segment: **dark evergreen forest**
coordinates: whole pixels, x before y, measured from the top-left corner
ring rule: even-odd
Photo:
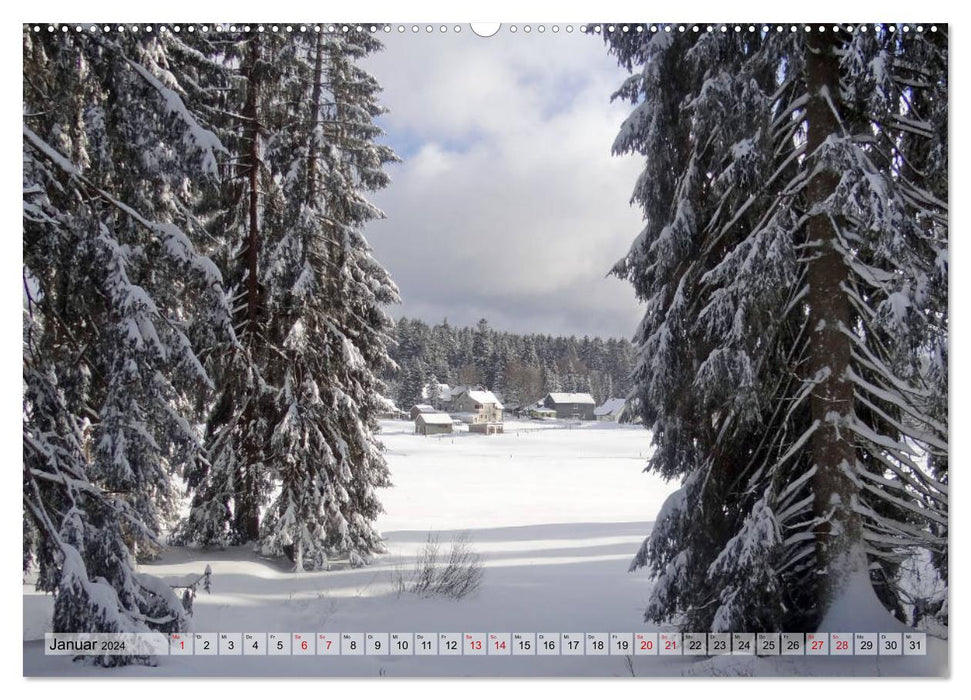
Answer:
[[[421,320],[400,318],[392,332],[393,342],[388,351],[398,368],[386,373],[389,396],[403,409],[422,400],[422,389],[432,383],[481,385],[500,394],[508,407],[536,401],[550,391],[589,392],[599,404],[610,397],[626,397],[631,389],[631,376],[634,365],[634,347],[625,339],[508,333],[491,328],[484,318],[473,327],[452,326],[447,320],[432,326]]]

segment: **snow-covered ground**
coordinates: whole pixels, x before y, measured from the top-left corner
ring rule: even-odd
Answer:
[[[641,428],[607,423],[507,422],[504,435],[461,434],[425,437],[414,435],[412,422],[385,421],[381,429],[395,486],[381,494],[387,512],[379,520],[389,551],[361,570],[337,565],[330,572],[292,573],[289,562],[262,559],[243,547],[213,552],[174,547],[146,571],[172,578],[212,568],[212,593],[201,593],[195,602],[194,623],[198,632],[624,632],[651,630],[641,619],[651,584],[646,572],[627,573],[629,563],[665,498],[676,487],[641,471],[650,452],[650,434]],[[745,658],[639,657],[586,657],[160,657],[158,666],[103,670],[72,663],[68,657],[44,657],[40,640],[49,625],[51,599],[24,586],[24,671],[25,675],[146,676],[494,676],[865,675],[939,675],[946,672],[946,643],[930,638],[928,657]],[[444,544],[466,532],[484,567],[480,590],[462,600],[424,599],[397,590],[396,580],[411,574],[416,556],[431,532]]]

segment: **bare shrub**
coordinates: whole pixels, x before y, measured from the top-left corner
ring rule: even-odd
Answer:
[[[476,591],[480,586],[483,573],[479,555],[471,547],[471,540],[468,533],[462,533],[452,539],[444,555],[438,533],[429,533],[425,544],[419,553],[411,577],[408,581],[399,573],[395,578],[395,586],[399,595],[405,591],[413,593],[422,598],[441,597],[457,600]]]

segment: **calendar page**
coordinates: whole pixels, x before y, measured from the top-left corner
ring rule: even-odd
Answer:
[[[608,18],[593,4],[585,22],[352,21],[23,23],[23,676],[116,679],[174,677],[940,677],[949,675],[949,312],[949,25],[945,22],[657,22],[651,5]]]

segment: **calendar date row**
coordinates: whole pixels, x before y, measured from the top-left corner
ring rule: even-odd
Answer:
[[[314,632],[292,633],[264,632],[190,632],[172,634],[72,635],[47,634],[44,652],[49,655],[122,655],[129,654],[187,656],[461,656],[715,656],[719,655],[796,656],[902,656],[926,655],[927,634],[914,632],[860,633],[686,633],[664,632],[491,632],[427,632],[423,633],[363,632]]]

